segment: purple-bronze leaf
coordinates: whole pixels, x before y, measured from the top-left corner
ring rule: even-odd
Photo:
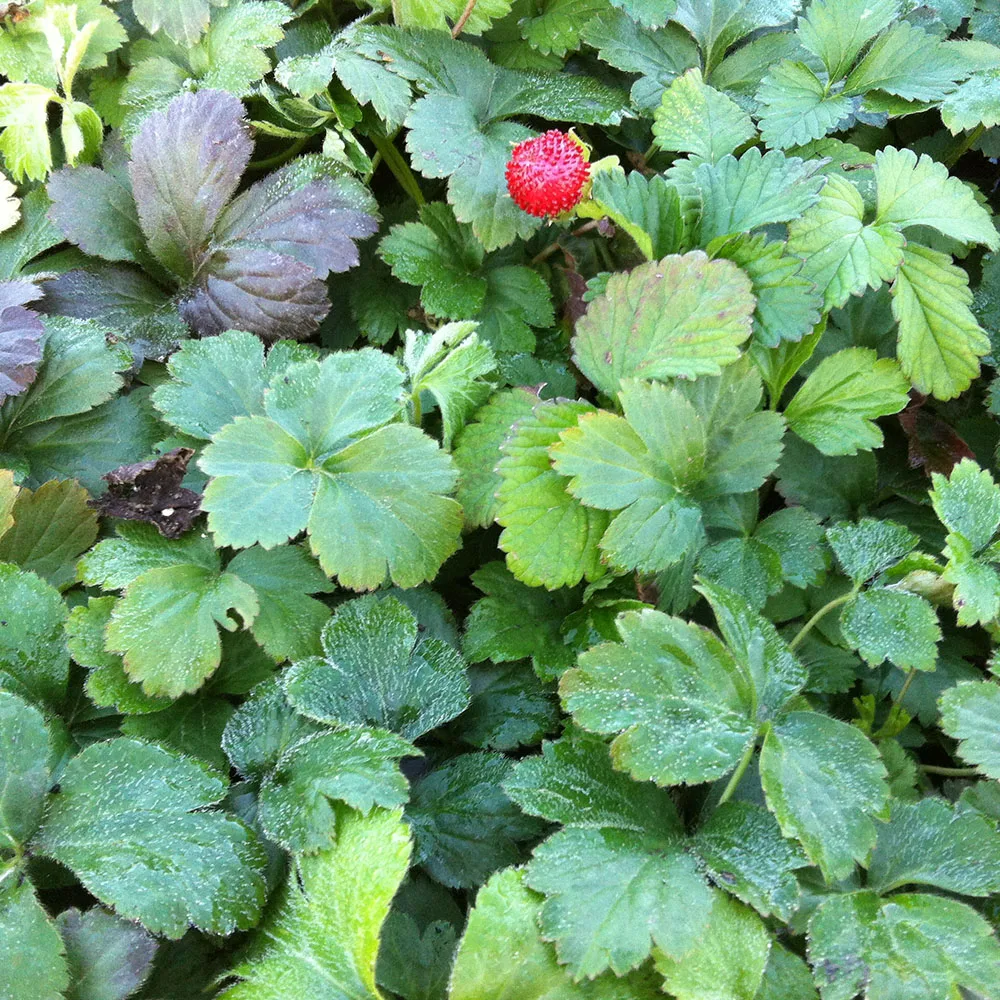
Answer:
[[[166,110],[150,116],[133,142],[130,171],[139,220],[150,250],[163,265],[184,281],[191,281],[202,262],[215,224],[235,190],[252,152],[253,144],[239,98],[221,91],[204,90],[175,97]]]
[[[46,190],[52,202],[48,215],[68,240],[80,247],[85,253],[112,261],[140,262],[144,247],[144,240],[135,205],[126,175],[89,166],[66,168],[53,173]]]
[[[20,394],[36,377],[38,364],[42,356],[41,342],[44,330],[41,320],[35,311],[25,308],[23,304],[38,298],[41,293],[37,286],[27,282],[0,282],[0,404],[8,397]]]
[[[269,340],[283,338],[303,339],[316,329],[330,308],[325,284],[308,265],[289,256],[251,245],[244,245],[217,250],[202,268],[197,281],[179,305],[181,316],[195,331],[204,336],[232,329],[249,331]]]
[[[309,265],[321,279],[331,272],[343,272],[359,264],[359,254],[354,240],[371,236],[378,228],[377,220],[365,210],[373,207],[370,197],[361,187],[348,179],[324,175],[316,157],[305,157],[264,178],[238,197],[222,216],[216,234],[217,244],[225,245],[252,243],[292,257]]]

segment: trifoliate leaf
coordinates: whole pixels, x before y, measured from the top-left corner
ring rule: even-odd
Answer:
[[[879,359],[875,351],[865,348],[848,348],[825,358],[813,371],[785,409],[784,413],[791,429],[824,453],[830,455],[856,454],[859,449],[868,450],[880,447],[883,442],[883,433],[874,422],[875,418],[898,412],[909,402],[909,383],[893,359]]]
[[[693,68],[678,78],[665,90],[653,124],[653,134],[660,150],[693,154],[702,159],[713,162],[735,150],[756,136],[756,131],[750,118],[732,99],[704,82],[699,68]]]
[[[701,577],[743,594],[751,606],[759,611],[770,596],[779,592],[782,588],[783,578],[780,558],[776,552],[753,537],[738,536],[721,540],[702,549],[698,556],[697,573]]]
[[[481,51],[464,42],[451,40],[446,33],[379,28],[360,35],[362,52],[418,85],[427,93],[413,105],[405,123],[409,130],[406,143],[414,167],[428,178],[448,178],[448,200],[460,222],[469,222],[487,252],[509,244],[517,235],[525,239],[538,227],[538,220],[519,209],[507,194],[503,175],[512,145],[532,136],[532,132],[509,117],[531,115],[582,123],[618,124],[628,113],[626,95],[588,77],[518,71],[492,65]]]
[[[75,577],[75,563],[78,556],[92,545],[96,538],[98,529],[97,516],[87,504],[88,494],[74,481],[50,481],[35,491],[22,487],[12,507],[13,526],[0,537],[0,562],[10,562],[37,574],[59,589],[65,589]]]
[[[465,424],[469,416],[485,402],[494,386],[484,379],[496,369],[496,359],[490,347],[481,342],[473,322],[447,323],[432,334],[423,334],[406,330],[403,363],[408,374],[413,406],[417,408],[421,393],[427,393],[436,404],[441,416],[443,446],[450,450],[453,437]]]
[[[473,605],[465,622],[462,650],[471,662],[486,660],[501,663],[530,658],[539,677],[548,680],[555,679],[574,662],[574,653],[564,640],[561,630],[565,617],[577,608],[577,595],[564,589],[549,590],[527,586],[517,580],[502,562],[490,562],[472,574],[473,584],[486,595]]]
[[[106,632],[107,650],[123,654],[125,668],[131,679],[141,682],[146,694],[174,697],[197,690],[221,661],[221,645],[217,625],[231,632],[241,626],[231,613],[238,615],[244,629],[256,618],[260,605],[254,589],[235,575],[190,564],[148,570],[128,585],[122,599],[114,608]]]
[[[551,450],[555,471],[570,478],[566,488],[587,506],[619,512],[601,539],[601,548],[614,566],[654,573],[668,567],[701,544],[704,538],[700,509],[689,497],[706,473],[707,446],[706,431],[693,406],[678,392],[662,385],[628,380],[621,390],[624,418],[604,411],[582,415],[577,426],[566,429]]]
[[[292,660],[319,653],[319,632],[330,617],[329,607],[309,594],[331,592],[334,587],[305,550],[297,546],[282,546],[269,550],[255,546],[237,554],[227,567],[227,572],[234,575],[253,588],[258,598],[259,612],[249,625],[258,642],[275,661]]]
[[[348,726],[369,725],[397,732],[410,741],[454,718],[468,705],[469,693],[464,661],[451,646],[437,638],[420,638],[416,616],[395,598],[370,595],[342,604],[322,634],[323,656],[298,661],[284,675],[284,687],[293,706],[305,716],[331,725]]]
[[[677,11],[672,19],[683,25],[698,42],[708,65],[716,65],[726,51],[737,41],[761,28],[783,25],[793,20],[801,5],[800,0],[780,0],[762,5],[746,0],[677,0]]]
[[[355,32],[349,26],[315,52],[293,55],[281,60],[275,68],[275,79],[300,97],[308,99],[325,90],[334,74],[360,104],[369,104],[390,129],[399,128],[411,104],[412,98],[409,83],[388,69],[360,55],[353,45]]]
[[[823,1000],[849,1000],[863,990],[869,1000],[890,1000],[901,993],[909,1000],[932,1000],[959,993],[959,985],[986,997],[995,992],[996,971],[1000,964],[1000,947],[989,924],[970,907],[949,898],[920,894],[899,894],[884,900],[868,889],[833,896],[824,901],[809,920],[809,957]]]
[[[311,549],[328,575],[337,575],[343,585],[359,589],[375,588],[388,577],[400,586],[413,586],[431,577],[457,546],[462,517],[458,504],[446,496],[454,487],[456,474],[449,458],[418,428],[390,422],[399,411],[402,372],[388,356],[370,348],[295,365],[274,382],[263,403],[267,416],[240,417],[217,432],[198,463],[212,478],[202,500],[217,542],[243,548],[258,542],[267,549],[306,529]]]
[[[65,947],[57,929],[38,900],[30,880],[25,879],[10,886],[0,897],[0,937],[3,941],[7,959],[0,968],[0,995],[12,998],[30,996],[39,1000],[63,1000],[66,989],[71,985]]]
[[[750,607],[745,597],[733,591],[701,580],[696,588],[709,602],[716,617],[721,634],[754,690],[757,722],[777,714],[783,705],[802,688],[808,676],[803,665],[792,655],[772,624]]]
[[[33,573],[23,571],[10,564],[0,563],[0,619],[8,624],[0,627],[0,688],[14,693],[31,702],[57,704],[64,696],[68,675],[68,658],[62,634],[67,609],[57,590]]]
[[[221,6],[221,0],[136,0],[134,7],[135,15],[142,25],[152,34],[162,31],[174,42],[189,47],[197,43],[208,26],[210,15],[210,5]]]
[[[638,780],[652,780],[661,785],[704,782],[723,776],[734,766],[757,730],[751,715],[753,689],[732,654],[715,635],[701,627],[654,611],[628,612],[618,620],[623,643],[602,644],[580,655],[579,666],[564,675],[559,688],[565,707],[586,730],[618,735],[612,744],[612,760]]]
[[[677,383],[673,388],[631,380],[624,382],[620,395],[625,417],[601,411],[581,416],[578,427],[565,429],[551,452],[557,472],[571,477],[567,488],[588,507],[620,511],[600,541],[610,561],[625,568],[662,569],[679,560],[688,551],[695,551],[702,541],[700,503],[727,495],[756,489],[779,461],[784,422],[773,413],[757,412],[761,396],[760,376],[743,361],[727,368],[720,377]]]
[[[240,416],[263,415],[264,392],[272,378],[285,372],[292,363],[316,356],[313,347],[282,341],[272,346],[266,356],[260,338],[246,332],[232,330],[214,337],[186,342],[169,359],[167,367],[172,378],[158,385],[153,394],[153,403],[166,421],[187,435],[207,441],[224,426]]]
[[[228,773],[228,765],[220,744],[223,732],[235,709],[228,701],[202,694],[180,698],[161,711],[148,712],[127,718],[120,727],[123,734],[173,750],[206,763],[220,773]]]
[[[861,98],[831,91],[804,62],[784,60],[772,68],[763,80],[757,93],[757,99],[763,107],[759,122],[762,137],[769,147],[783,149],[802,145],[848,127],[861,106]]]
[[[769,931],[755,913],[721,892],[715,891],[708,926],[695,947],[684,955],[675,957],[661,952],[655,952],[656,969],[663,976],[665,988],[679,1000],[752,1000],[762,979],[772,943]]]
[[[219,994],[225,1000],[279,1000],[291,991],[302,1000],[344,1000],[379,996],[374,979],[380,932],[393,898],[407,871],[411,846],[408,833],[398,811],[377,810],[365,817],[353,812],[342,813],[338,825],[336,845],[320,853],[299,858],[279,904],[256,935],[251,956],[232,971],[240,981]]]
[[[431,202],[420,209],[420,221],[394,226],[379,245],[379,254],[391,267],[394,275],[402,281],[421,286],[421,304],[428,313],[446,318],[465,319],[474,317],[482,307],[486,292],[486,280],[480,273],[485,258],[485,254],[470,225],[457,222],[449,205]]]
[[[731,262],[724,260],[710,261],[700,250],[643,264],[626,274],[612,275],[603,294],[593,301],[576,326],[573,357],[579,368],[599,390],[612,397],[619,391],[621,378],[662,378],[716,375],[739,357],[739,347],[750,335],[755,304],[749,279]]]
[[[554,948],[540,937],[537,923],[542,899],[524,884],[523,871],[511,868],[494,875],[479,892],[457,952],[450,983],[450,1000],[502,1000],[509,995],[524,1000],[653,1000],[662,995],[656,982],[642,973],[634,973],[620,979],[609,974],[594,981],[575,984],[565,969],[559,965]]]
[[[816,162],[806,162],[796,157],[788,157],[775,149],[763,155],[758,148],[752,147],[738,159],[731,155],[724,156],[716,163],[699,163],[693,171],[693,181],[701,193],[702,209],[700,224],[700,240],[703,245],[721,236],[752,231],[766,225],[797,219],[819,200],[819,193],[825,182]]]
[[[949,560],[941,578],[955,586],[951,601],[958,614],[958,624],[965,626],[981,623],[986,624],[994,620],[1000,613],[1000,574],[985,558],[977,558],[971,546],[963,536],[949,533],[946,540],[945,554]]]
[[[533,48],[545,55],[552,54],[562,57],[571,51],[576,51],[581,46],[581,35],[590,20],[607,9],[607,4],[602,0],[542,0],[537,5],[539,11],[536,15],[521,18],[519,24],[522,38]]]
[[[814,328],[821,318],[822,294],[812,281],[802,274],[803,260],[788,252],[787,244],[776,241],[769,242],[764,234],[749,236],[741,234],[718,242],[712,246],[713,256],[728,259],[737,264],[751,280],[753,294],[756,299],[753,330],[754,342],[767,347],[774,347],[784,341],[799,341]]]
[[[311,853],[329,847],[336,834],[338,811],[333,801],[340,800],[364,815],[376,807],[392,808],[404,804],[408,796],[408,783],[399,769],[399,759],[418,753],[409,743],[388,732],[363,729],[340,729],[306,736],[284,749],[260,785],[258,814],[261,825],[268,838],[295,853]]]
[[[973,811],[960,810],[940,799],[928,798],[915,803],[894,803],[888,825],[880,828],[877,844],[868,865],[867,887],[883,895],[905,885],[917,884],[934,886],[947,891],[965,895],[986,896],[1000,888],[1000,836],[985,818]]]
[[[597,50],[601,60],[626,73],[639,74],[639,79],[632,85],[631,95],[634,105],[647,116],[653,116],[666,86],[676,77],[688,69],[700,65],[701,61],[697,46],[689,33],[677,24],[669,24],[655,29],[644,27],[621,10],[610,10],[591,20],[584,28],[583,40]],[[658,10],[663,11],[665,5],[657,4]]]
[[[480,885],[496,870],[518,863],[523,857],[520,843],[536,838],[545,827],[540,822],[523,814],[508,798],[501,786],[510,773],[511,762],[500,754],[466,753],[453,758],[414,783],[406,815],[415,841],[415,861],[423,865],[433,878],[450,887],[471,887]]]
[[[680,251],[683,231],[679,197],[675,188],[659,175],[647,178],[638,171],[625,172],[620,166],[607,170],[601,170],[594,175],[589,198],[580,203],[576,210],[578,217],[597,218],[608,217],[615,225],[624,229],[635,241],[647,260],[655,260]]]
[[[495,468],[501,457],[501,445],[519,419],[530,416],[539,398],[527,389],[516,388],[494,394],[489,401],[458,434],[452,455],[460,473],[456,497],[464,511],[466,527],[486,527],[494,521],[498,507],[496,496],[501,480]]]
[[[972,297],[966,272],[954,265],[948,256],[911,242],[904,251],[904,262],[892,287],[892,313],[899,323],[898,356],[903,369],[917,390],[940,399],[950,399],[964,391],[979,372],[979,359],[989,351],[989,341],[970,309]]]
[[[563,822],[567,826],[537,847],[525,877],[528,885],[548,896],[539,920],[544,938],[554,941],[561,962],[567,964],[575,979],[590,978],[610,968],[619,976],[643,962],[654,945],[673,955],[682,955],[693,947],[706,924],[711,906],[711,893],[684,848],[682,827],[668,796],[648,784],[640,786],[612,768],[607,746],[598,738],[588,737],[544,745],[542,757],[527,758],[504,785],[508,792],[527,811]]]
[[[713,881],[766,916],[774,914],[787,921],[798,906],[800,890],[793,870],[807,865],[806,859],[794,842],[784,839],[775,818],[763,807],[744,801],[732,801],[721,804],[693,837],[692,848],[705,865]]]
[[[822,582],[828,563],[828,557],[823,543],[824,532],[817,519],[803,507],[788,507],[775,512],[760,523],[753,536],[778,555],[784,578],[794,586],[800,587],[816,586]]]
[[[820,58],[831,80],[836,81],[844,77],[868,42],[894,22],[899,12],[898,0],[815,0],[810,6],[805,16],[799,20],[797,34],[804,47]]]
[[[44,824],[34,840],[35,848],[72,869],[89,891],[125,917],[138,920],[151,931],[174,939],[181,936],[189,924],[222,935],[254,925],[266,896],[262,878],[263,854],[255,837],[242,824],[217,811],[203,811],[223,796],[226,785],[201,765],[163,749],[124,738],[90,746],[67,764],[60,778],[61,792],[51,800]]]
[[[932,475],[933,487],[929,495],[937,516],[949,531],[962,535],[975,552],[979,552],[990,542],[1000,526],[1000,489],[989,472],[970,459],[963,459],[953,467],[948,477],[936,472]]]
[[[0,764],[0,841],[6,850],[19,850],[31,837],[38,827],[50,781],[49,757],[51,751],[49,733],[41,713],[16,695],[0,691],[0,737],[6,750]]]
[[[555,941],[557,954],[575,978],[591,977],[610,968],[618,976],[644,962],[654,944],[668,954],[682,955],[689,951],[703,931],[711,896],[691,857],[684,852],[680,838],[663,831],[570,828],[556,833],[536,849],[525,880],[533,888],[548,895],[539,919],[543,937]]]
[[[207,30],[200,40],[192,44],[174,44],[163,37],[141,41],[130,50],[132,66],[118,100],[126,108],[122,128],[127,138],[132,139],[150,114],[162,111],[179,94],[207,89],[227,91],[237,96],[247,96],[254,86],[271,68],[271,60],[265,51],[283,40],[282,26],[291,18],[287,7],[273,0],[247,0],[235,6],[220,7],[212,0],[213,5]]]
[[[927,226],[960,242],[985,244],[991,249],[998,249],[1000,238],[987,210],[975,199],[973,191],[958,178],[949,176],[947,167],[924,154],[919,158],[909,149],[898,150],[890,146],[876,153],[875,174],[878,198],[875,224],[892,224],[903,230],[913,226]]]
[[[333,177],[329,165],[316,156],[295,160],[256,183],[229,203],[253,149],[240,100],[215,89],[177,96],[166,109],[149,116],[133,143],[130,173],[140,224],[152,254],[185,286],[178,305],[182,317],[202,335],[239,327],[272,339],[284,335],[301,337],[317,327],[329,308],[323,280],[330,271],[345,271],[359,263],[354,240],[371,234],[376,227],[369,196],[347,180]]]
[[[845,573],[856,584],[860,585],[898,562],[914,549],[918,542],[918,537],[903,526],[890,521],[865,518],[855,524],[839,523],[827,529],[827,539]]]
[[[590,404],[580,401],[538,402],[530,416],[520,418],[502,445],[502,458],[497,466],[501,481],[497,491],[497,522],[504,528],[499,541],[500,548],[507,553],[507,565],[517,579],[531,586],[544,586],[549,589],[575,585],[583,579],[595,580],[604,574],[598,544],[608,525],[608,515],[602,511],[585,508],[567,490],[567,480],[552,468],[548,449],[559,440],[560,432],[575,425],[580,415],[594,410]]]
[[[893,225],[863,224],[864,206],[860,192],[849,182],[833,174],[829,177],[817,203],[789,225],[789,249],[804,259],[801,275],[811,280],[824,292],[824,303],[827,308],[844,306],[850,296],[863,294],[867,287],[875,288],[894,277],[903,261],[904,238]]]
[[[841,626],[845,640],[872,666],[877,666],[886,659],[902,669],[934,670],[937,658],[937,644],[941,637],[941,630],[934,609],[925,599],[911,592],[880,587],[862,591],[845,606],[841,619]]]
[[[873,90],[879,90],[908,101],[939,101],[954,89],[957,82],[969,76],[972,67],[959,50],[944,43],[935,35],[905,20],[899,20],[875,41],[845,81],[845,91],[858,94]]]
[[[979,768],[988,776],[1000,779],[1000,733],[996,722],[1000,714],[1000,686],[990,681],[961,683],[945,691],[940,698],[941,726],[946,733],[959,741],[958,751],[961,757]]]
[[[760,757],[760,776],[769,809],[774,813],[785,835],[799,840],[812,862],[820,867],[828,881],[844,878],[854,870],[855,861],[864,861],[875,842],[877,831],[874,819],[883,818],[888,796],[885,770],[876,747],[857,728],[826,715],[797,710],[767,729]]]

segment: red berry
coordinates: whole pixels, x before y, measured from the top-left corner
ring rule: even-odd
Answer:
[[[526,212],[537,217],[555,216],[572,208],[580,201],[582,190],[588,178],[590,166],[579,143],[570,136],[557,130],[550,130],[542,135],[522,142],[514,147],[505,170],[508,190],[515,203]]]

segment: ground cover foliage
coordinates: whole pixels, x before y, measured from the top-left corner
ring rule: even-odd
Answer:
[[[1000,685],[993,641],[1000,636],[999,392],[1000,7],[992,0],[227,0],[37,0],[0,4],[0,990],[2,1000],[280,1000],[653,1000],[934,1000],[1000,997]],[[590,164],[580,204],[553,220],[525,213],[508,194],[504,171],[515,145],[551,129],[572,130]]]

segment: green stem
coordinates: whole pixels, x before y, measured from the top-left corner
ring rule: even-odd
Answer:
[[[411,393],[411,404],[413,413],[412,420],[415,427],[420,427],[422,419],[421,394],[419,389]]]
[[[856,595],[857,589],[852,590],[832,600],[818,610],[805,624],[789,644],[789,649],[794,652],[816,624],[831,611],[846,603]]]
[[[409,165],[389,138],[373,132],[370,137],[378,152],[404,191],[411,197],[418,207],[423,207],[426,200]]]
[[[946,166],[950,168],[969,150],[985,131],[985,126],[980,124],[957,138],[941,159]]]
[[[756,745],[756,739],[754,739],[747,748],[735,771],[734,771],[719,800],[718,805],[720,806],[730,799],[748,767],[753,756]]]
[[[247,169],[253,171],[267,171],[283,164],[299,153],[312,136],[305,136],[297,139],[281,152],[263,160],[254,160],[248,164]]]
[[[952,767],[944,767],[932,765],[920,765],[920,770],[926,773],[951,777],[973,777],[980,776],[981,772],[975,767],[958,768]]]
[[[902,702],[917,673],[916,668],[911,668],[908,673],[900,690],[894,700],[892,708],[889,713],[883,726],[883,730],[891,731],[891,725],[895,723],[897,717],[902,710]]]

